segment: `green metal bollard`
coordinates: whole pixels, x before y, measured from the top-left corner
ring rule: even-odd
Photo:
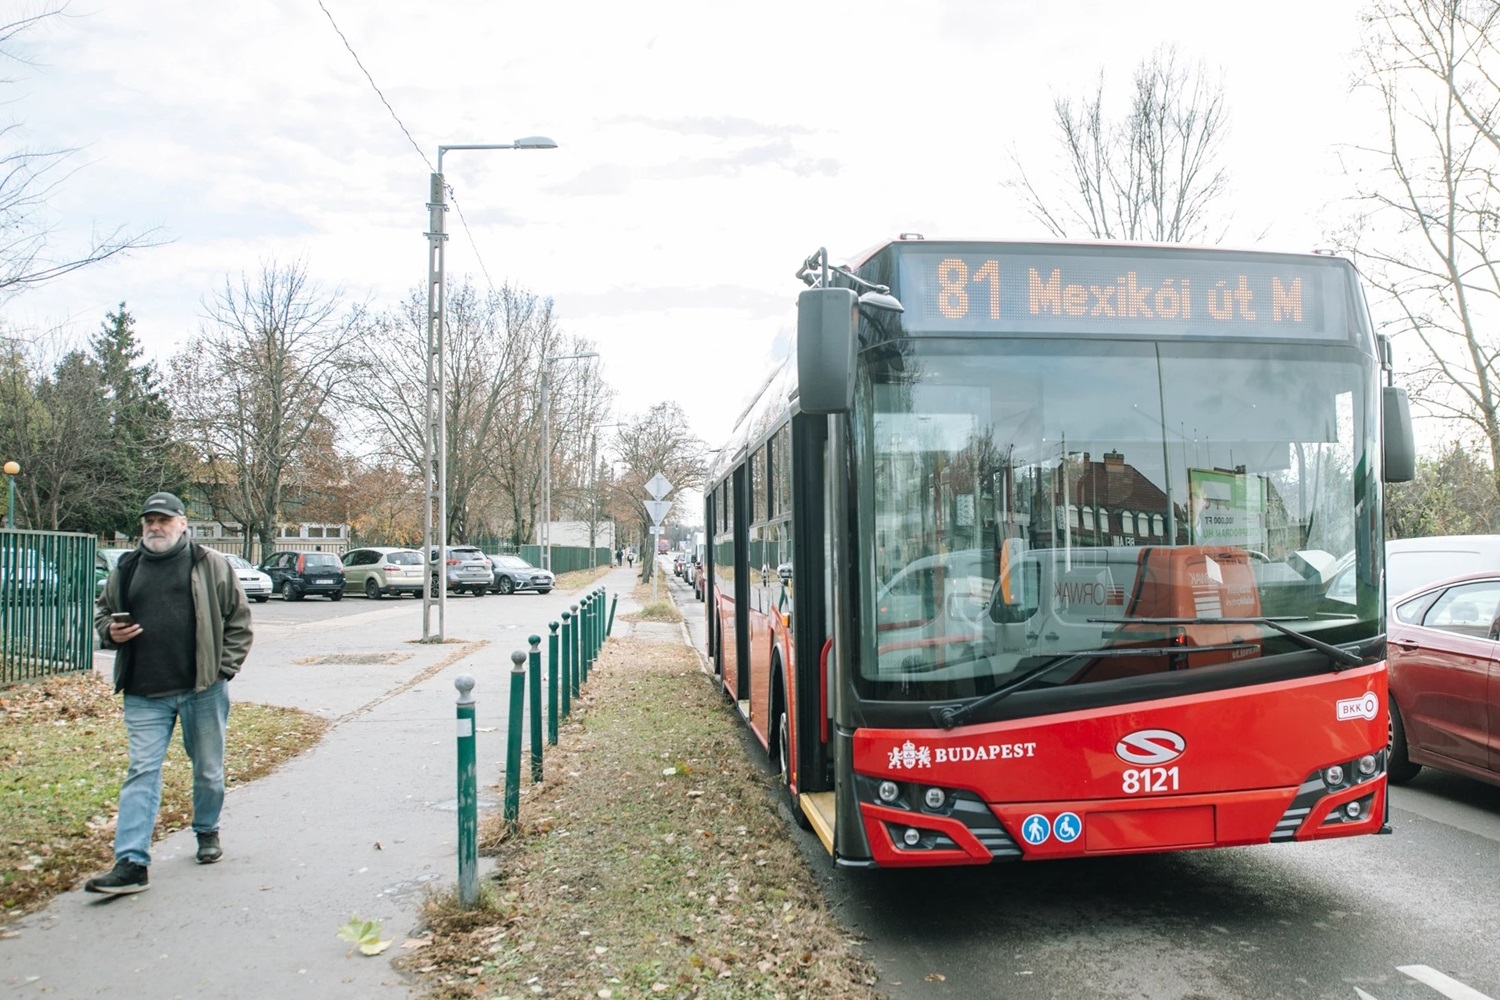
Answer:
[[[603,588],[596,588],[594,599],[595,615],[593,632],[594,658],[596,664],[603,646],[603,630],[605,599]]]
[[[562,699],[562,712],[564,719],[570,715],[570,703],[577,690],[572,678],[573,644],[572,611],[564,610],[561,615],[561,636],[562,668],[561,675],[563,688]]]
[[[525,669],[526,653],[517,649],[510,655],[513,662],[510,692],[510,708],[507,735],[506,773],[504,795],[504,823],[512,835],[518,831],[521,737],[524,719]]]
[[[574,619],[574,634],[572,646],[572,656],[569,666],[573,696],[576,700],[579,696],[581,690],[580,655],[581,637],[579,611],[580,605],[576,603],[569,605]]]
[[[618,600],[618,594],[616,591],[611,600],[609,614],[608,625],[606,629],[606,636],[612,634],[612,627],[616,605]]]
[[[581,645],[580,666],[580,684],[587,682],[593,659],[592,628],[594,615],[593,610],[593,595],[590,593],[583,595],[581,603],[583,622],[583,640]]]
[[[556,746],[558,741],[558,701],[559,693],[558,674],[559,640],[558,632],[559,626],[558,620],[549,622],[548,651],[548,744]]]
[[[528,640],[530,645],[529,660],[530,716],[529,720],[531,755],[531,779],[534,784],[543,780],[543,745],[540,635],[532,634]]]
[[[475,732],[475,704],[471,694],[476,682],[472,676],[465,674],[455,679],[454,684],[459,693],[457,704],[457,776],[458,854],[459,900],[464,909],[472,908],[477,901],[477,798]]]

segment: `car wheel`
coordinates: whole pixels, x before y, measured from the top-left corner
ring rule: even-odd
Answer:
[[[479,587],[470,588],[470,592],[476,597],[481,597],[485,595],[487,588],[483,586]]]
[[[379,587],[376,583],[373,578],[367,578],[364,587],[364,592],[367,599],[372,600],[376,600],[380,599],[382,595]]]
[[[287,601],[301,601],[304,595],[302,591],[293,584],[289,582],[283,586],[283,599]]]
[[[515,589],[515,583],[513,579],[507,576],[501,576],[495,585],[498,592],[503,595],[507,595],[513,593]]]
[[[328,594],[330,601],[338,602],[344,596],[342,591],[335,591]]]
[[[551,592],[551,588],[538,588],[536,593],[540,595],[545,595]]]
[[[267,602],[269,598],[268,595],[260,595],[253,598],[256,603],[263,603]]]
[[[1421,765],[1413,764],[1410,759],[1407,738],[1402,717],[1395,701],[1391,700],[1389,704],[1389,739],[1387,772],[1390,782],[1398,785],[1407,783],[1420,771]]]

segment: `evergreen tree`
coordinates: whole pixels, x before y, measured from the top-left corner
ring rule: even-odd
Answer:
[[[110,443],[107,454],[109,487],[102,491],[91,529],[98,532],[118,531],[128,535],[137,534],[139,505],[144,497],[161,489],[182,493],[188,478],[172,436],[172,415],[155,364],[141,361],[143,353],[134,331],[135,321],[122,301],[117,312],[107,312],[99,333],[91,342],[92,358],[99,368],[108,407],[108,427],[100,429]]]

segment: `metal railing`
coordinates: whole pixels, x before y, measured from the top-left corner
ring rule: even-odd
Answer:
[[[96,592],[96,538],[86,534],[0,529],[0,684],[92,668],[92,651],[97,642],[92,623]]]

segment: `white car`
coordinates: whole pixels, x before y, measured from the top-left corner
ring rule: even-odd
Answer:
[[[257,569],[246,560],[236,554],[223,554],[236,573],[238,581],[248,597],[259,603],[267,602],[272,593],[272,582],[270,576]]]

